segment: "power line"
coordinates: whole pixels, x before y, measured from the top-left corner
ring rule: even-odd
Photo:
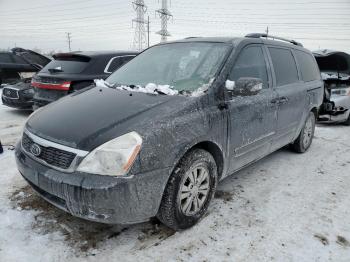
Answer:
[[[25,13],[29,11],[27,10],[35,10],[49,7],[51,12],[58,11],[63,11],[72,10],[76,8],[74,7],[62,9],[55,9],[56,6],[69,6],[70,4],[74,4],[90,2],[98,2],[100,1],[92,0],[80,0],[78,1],[71,1],[60,4],[48,5],[42,5],[34,7],[25,8],[21,9],[6,10],[2,10],[2,12],[7,14],[16,13],[14,14]],[[90,6],[93,7],[101,7],[101,3],[99,3],[96,5]],[[110,4],[110,3],[106,2],[108,3],[104,3],[103,6]],[[86,8],[84,7],[79,8],[79,10],[84,9]],[[119,1],[118,5],[120,6],[121,3]]]

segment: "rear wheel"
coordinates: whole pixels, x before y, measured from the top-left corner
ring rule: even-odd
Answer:
[[[167,184],[157,216],[162,223],[175,230],[185,229],[190,227],[197,223],[204,215],[215,192],[217,181],[217,167],[214,159],[211,154],[204,150],[200,149],[195,149],[185,155],[173,172]]]
[[[291,144],[291,148],[295,151],[299,153],[303,153],[308,150],[312,142],[314,134],[316,120],[315,119],[315,114],[312,112],[310,112],[302,129],[297,139]]]

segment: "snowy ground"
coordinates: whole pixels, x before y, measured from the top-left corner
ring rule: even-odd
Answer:
[[[13,151],[7,149],[0,157],[0,261],[136,261],[302,261],[350,261],[350,199],[349,195],[350,181],[350,127],[340,126],[317,126],[314,142],[310,150],[305,154],[295,154],[284,148],[221,182],[216,197],[212,202],[207,216],[194,228],[176,233],[154,222],[130,226],[111,226],[89,222],[73,217],[51,206],[34,194],[20,176],[16,169]],[[20,135],[21,129],[29,113],[16,111],[0,105],[0,139],[4,145],[14,144]]]

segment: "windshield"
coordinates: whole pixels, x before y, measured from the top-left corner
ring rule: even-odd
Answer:
[[[158,85],[168,85],[178,91],[186,91],[191,92],[196,90],[202,86],[208,84],[218,71],[229,48],[229,45],[221,43],[190,42],[192,43],[175,43],[156,46],[149,49],[137,56],[132,60],[112,74],[106,81],[111,85],[138,86],[145,86],[151,83]]]
[[[41,72],[46,73],[57,73],[74,74],[78,74],[82,72],[87,66],[89,62],[77,61],[62,60],[56,59],[58,60],[53,60],[42,69]]]

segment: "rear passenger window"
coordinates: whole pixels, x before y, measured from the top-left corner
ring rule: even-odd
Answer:
[[[320,79],[320,73],[318,67],[314,58],[309,54],[301,51],[297,51],[295,50],[296,57],[300,68],[302,79],[302,80],[306,82]]]
[[[111,61],[109,66],[106,72],[111,73],[113,72],[126,63],[131,60],[135,56],[125,56],[121,57],[117,57],[111,59],[113,60]]]
[[[277,86],[281,86],[294,83],[299,81],[298,76],[296,64],[293,56],[291,51],[287,49],[275,48],[268,47],[271,56],[274,69],[276,77],[277,85]]]
[[[229,79],[236,82],[239,78],[244,77],[260,78],[263,83],[263,88],[268,88],[268,81],[266,64],[263,52],[261,46],[253,46],[245,48],[240,54],[235,64],[233,69],[230,74]]]

